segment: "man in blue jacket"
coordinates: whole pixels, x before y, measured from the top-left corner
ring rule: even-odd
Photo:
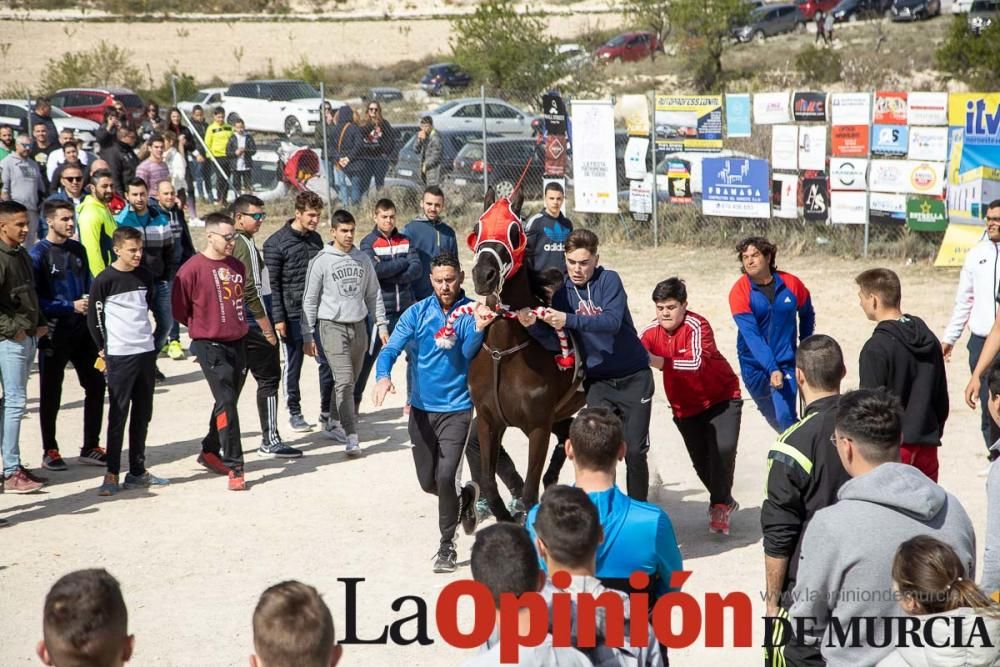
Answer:
[[[606,407],[621,415],[626,445],[627,489],[629,497],[639,500],[647,499],[649,477],[647,460],[649,427],[654,383],[647,352],[640,342],[630,315],[624,287],[617,273],[599,266],[598,237],[590,230],[580,229],[572,232],[565,241],[567,277],[564,283],[553,295],[552,304],[544,317],[545,322],[556,329],[563,328],[574,332],[579,346],[577,352],[586,371],[584,383],[588,407]],[[518,317],[524,326],[534,326],[536,319],[529,311],[522,311]]]
[[[465,276],[455,255],[440,254],[432,260],[430,273],[434,294],[408,308],[399,319],[393,333],[377,359],[374,404],[380,407],[388,393],[396,393],[390,376],[393,365],[405,348],[410,350],[410,367],[413,371],[408,429],[417,476],[423,490],[438,497],[440,545],[434,566],[435,573],[453,573],[457,568],[457,554],[454,544],[455,532],[460,519],[467,534],[474,532],[476,523],[475,504],[478,499],[478,487],[470,482],[458,491],[458,473],[471,421],[473,405],[468,387],[468,365],[480,350],[484,336],[482,331],[491,319],[491,312],[484,306],[477,306],[475,317],[459,316],[455,324],[456,343],[449,349],[438,347],[435,335],[445,324],[452,311],[471,302],[460,288]]]
[[[440,217],[444,204],[444,193],[438,186],[428,186],[423,193],[421,204],[423,215],[417,217],[407,224],[402,233],[409,239],[412,247],[417,251],[423,269],[419,278],[413,284],[414,298],[419,301],[428,297],[434,293],[430,278],[432,258],[443,253],[458,255],[458,249],[455,231]]]
[[[418,255],[410,240],[396,229],[396,207],[392,200],[384,198],[376,202],[374,214],[375,228],[360,243],[361,250],[367,254],[373,263],[379,283],[388,323],[388,334],[392,334],[401,315],[414,301],[412,283],[421,277],[423,269]],[[369,375],[382,346],[379,337],[371,335],[371,344],[363,363],[354,389],[355,412],[358,412]],[[373,325],[369,319],[369,329]]]

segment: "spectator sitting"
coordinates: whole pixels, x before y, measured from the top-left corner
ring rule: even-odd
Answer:
[[[331,612],[315,588],[296,581],[286,581],[270,587],[261,595],[253,614],[253,641],[255,654],[250,657],[250,667],[336,667],[342,655],[343,647],[336,643],[334,626]]]
[[[477,532],[471,551],[471,571],[474,580],[486,586],[493,598],[499,627],[501,595],[510,594],[517,596],[541,590],[545,583],[545,576],[539,569],[536,553],[529,538],[521,527],[509,523],[496,523]],[[579,650],[571,647],[555,647],[550,633],[537,646],[520,648],[518,664],[526,667],[540,665],[558,665],[562,667],[591,667],[592,661]],[[490,667],[501,664],[498,630],[494,630],[493,636],[480,648],[480,653],[463,663],[463,667]],[[526,606],[519,609],[519,635],[525,635],[531,624],[531,612]]]
[[[232,166],[232,176],[237,196],[252,190],[253,157],[256,152],[256,146],[254,138],[246,130],[243,119],[237,119],[233,125],[234,132],[228,139],[226,150],[226,156]]]
[[[985,667],[1000,664],[1000,643],[995,641],[1000,635],[1000,607],[983,593],[969,576],[960,559],[950,546],[930,536],[919,535],[903,543],[897,551],[892,564],[893,589],[900,597],[900,605],[907,614],[922,617],[922,625],[935,617],[950,617],[949,623],[936,622],[928,628],[924,627],[924,636],[930,634],[936,639],[932,642],[911,643],[898,649],[879,663],[877,667],[905,667],[913,665],[962,665],[970,667]],[[980,618],[987,631],[988,638],[972,634]]]
[[[669,591],[671,574],[682,569],[682,559],[669,515],[655,505],[632,499],[619,490],[615,483],[616,465],[626,454],[621,421],[608,408],[596,407],[582,409],[573,421],[565,447],[567,458],[573,463],[575,471],[575,485],[587,493],[597,508],[605,538],[597,550],[596,574],[605,586],[629,592],[628,578],[634,571],[641,571],[649,575],[651,597],[658,597]],[[529,512],[526,525],[531,537],[535,540],[534,525],[539,511],[537,505]]]
[[[43,622],[43,639],[37,644],[37,654],[43,663],[52,667],[119,667],[131,660],[135,639],[127,630],[128,614],[118,581],[104,569],[88,569],[72,572],[60,578],[51,589],[45,599]]]

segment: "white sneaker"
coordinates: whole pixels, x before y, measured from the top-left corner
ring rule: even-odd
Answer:
[[[348,436],[340,422],[331,419],[327,421],[327,427],[323,429],[323,434],[329,439],[338,444],[347,445],[349,441]],[[355,435],[355,442],[357,440]]]
[[[347,437],[347,445],[346,454],[349,456],[358,456],[362,454],[362,450],[360,447],[357,434],[349,434]]]

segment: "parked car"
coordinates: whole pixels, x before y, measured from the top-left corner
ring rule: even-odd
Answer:
[[[656,34],[648,31],[639,31],[635,32],[626,32],[613,37],[595,51],[595,56],[599,62],[631,62],[638,61],[650,56],[655,51],[663,52],[663,48]]]
[[[521,187],[527,199],[541,197],[544,171],[544,156],[533,139],[488,138],[485,144],[485,161],[484,156],[484,143],[480,137],[467,142],[454,157],[452,171],[444,180],[444,186],[450,191],[454,191],[465,196],[477,196],[483,193],[484,175],[488,175],[488,184],[492,186],[498,197],[510,196],[522,173],[527,168]]]
[[[891,11],[891,21],[910,21],[923,20],[940,15],[941,11],[941,0],[893,0]]]
[[[574,68],[586,66],[591,63],[592,58],[588,51],[581,45],[577,43],[564,43],[556,46],[555,49],[556,58],[560,63],[568,68]]]
[[[371,87],[364,99],[368,101],[377,101],[383,103],[389,103],[403,100],[404,96],[402,92],[399,88],[389,87]]]
[[[77,138],[83,143],[85,149],[91,150],[96,140],[96,133],[99,128],[99,124],[93,121],[72,116],[66,113],[60,108],[53,105],[50,111],[50,115],[58,131],[67,128],[73,129]],[[31,134],[31,129],[29,126],[29,109],[26,100],[4,99],[0,101],[0,124],[13,126],[18,132]]]
[[[977,35],[991,25],[1000,11],[997,0],[974,0],[967,16],[967,26],[970,33]]]
[[[806,22],[813,21],[817,12],[821,11],[825,13],[833,10],[837,5],[839,0],[797,0],[796,5],[800,16],[800,20],[803,30]]]
[[[231,123],[238,118],[243,120],[248,130],[263,132],[283,134],[289,138],[306,134],[312,134],[320,120],[320,108],[323,101],[318,92],[307,82],[295,80],[254,80],[231,84],[224,94],[221,103],[227,113],[226,120]],[[336,109],[345,104],[341,101],[327,100]]]
[[[482,131],[483,117],[483,99],[475,97],[452,100],[441,105],[429,113],[433,120],[435,129],[448,130]],[[534,118],[521,110],[500,99],[494,98],[485,98],[485,119],[488,132],[507,135],[531,136],[532,132],[531,123]]]
[[[113,106],[115,100],[120,100],[128,113],[136,124],[140,123],[144,114],[144,104],[141,98],[131,90],[124,88],[69,88],[59,90],[50,97],[52,104],[70,115],[90,120],[100,124],[103,120],[104,109]]]
[[[439,95],[446,90],[461,90],[467,88],[471,82],[471,76],[452,63],[440,63],[429,66],[426,74],[421,78],[419,83],[421,88],[431,95]]]
[[[194,106],[199,105],[205,110],[207,116],[211,117],[212,108],[221,104],[222,98],[227,89],[223,87],[210,88],[200,89],[188,99],[178,103],[178,108],[186,114],[191,115]]]
[[[841,0],[832,11],[835,22],[854,22],[860,20],[878,19],[884,17],[891,17],[892,0]]]
[[[731,36],[739,42],[762,41],[766,38],[793,31],[801,21],[801,16],[798,11],[796,5],[786,4],[782,5],[770,5],[751,11],[746,24],[732,29]]]
[[[454,165],[454,159],[463,146],[471,140],[482,139],[482,131],[457,130],[455,131],[439,131],[442,141],[442,154],[441,173],[443,177],[449,173]],[[421,176],[421,157],[416,148],[417,137],[415,133],[406,142],[399,151],[399,156],[393,171],[393,175],[399,178],[412,179],[420,182]],[[499,137],[495,134],[488,134],[486,139]]]
[[[392,126],[397,134],[397,148],[400,149],[414,136],[419,132],[419,125],[414,123],[415,124],[393,124]]]

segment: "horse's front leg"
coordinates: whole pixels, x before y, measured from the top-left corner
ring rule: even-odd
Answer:
[[[481,493],[486,499],[493,514],[497,521],[513,521],[511,515],[500,497],[497,483],[496,472],[500,447],[505,428],[499,425],[493,424],[489,415],[480,413],[477,418],[477,432],[480,448],[480,481]]]
[[[551,423],[546,423],[532,429],[527,433],[529,441],[528,466],[523,493],[523,500],[525,511],[529,510],[538,502],[539,492],[539,486],[546,457],[552,428]]]

